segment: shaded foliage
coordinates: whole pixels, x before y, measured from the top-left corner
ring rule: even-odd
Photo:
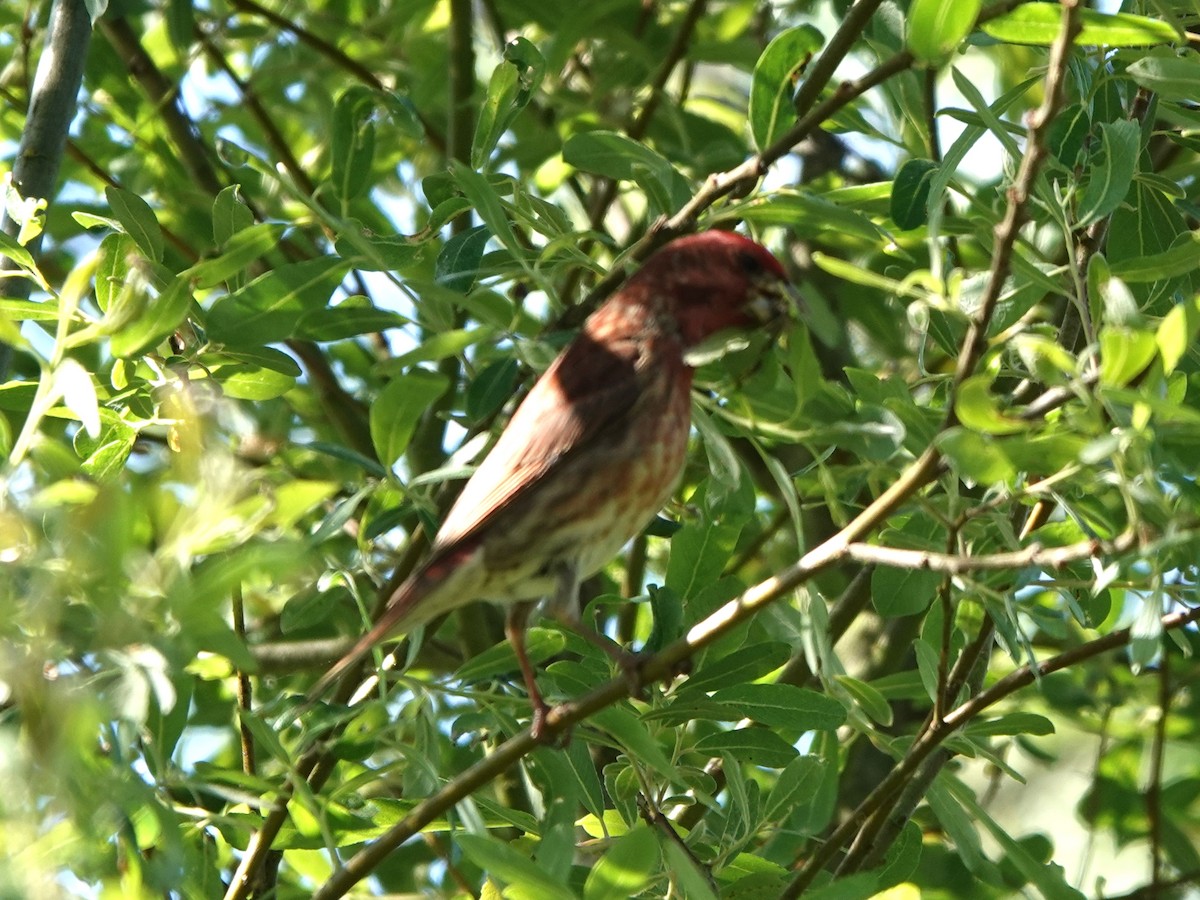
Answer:
[[[1196,18],[1186,3],[1128,3],[1120,16],[1048,3],[880,2],[801,4],[421,0],[402,4],[168,0],[160,4],[112,3],[96,20],[56,197],[43,209],[8,188],[0,339],[12,352],[0,391],[0,682],[2,891],[13,896],[340,896],[362,877],[374,892],[527,897],[853,897],[1164,896],[1200,874],[1195,638],[1200,390],[1195,90],[1200,64],[1184,37]],[[356,705],[300,703],[304,692],[416,560],[457,486],[524,388],[629,267],[674,233],[735,225],[769,244],[793,273],[805,306],[778,344],[751,340],[699,368],[693,450],[675,504],[584,590],[585,618],[645,654],[652,684],[636,698],[595,646],[544,622],[529,637],[547,698],[566,702],[563,746],[535,746],[524,731],[529,709],[495,609],[476,604],[411,636],[391,674]],[[0,144],[9,152],[34,120],[34,71],[52,34],[49,2],[0,11]]]

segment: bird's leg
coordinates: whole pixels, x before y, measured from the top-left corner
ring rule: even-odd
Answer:
[[[579,609],[579,590],[580,582],[577,568],[573,563],[564,561],[557,567],[557,582],[555,594],[551,600],[551,610],[556,619],[580,636],[604,652],[616,665],[629,686],[631,695],[636,697],[642,693],[644,686],[641,679],[638,655],[622,647],[583,621]]]
[[[533,713],[531,728],[531,735],[536,741],[541,739],[549,709],[541,694],[537,684],[534,672],[526,651],[525,638],[527,620],[535,604],[531,602],[517,602],[510,607],[505,623],[505,634],[515,653],[527,690]]]

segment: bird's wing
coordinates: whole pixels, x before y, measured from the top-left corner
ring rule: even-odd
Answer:
[[[496,513],[536,489],[550,471],[565,463],[579,447],[589,446],[626,425],[643,389],[646,374],[639,365],[639,345],[634,341],[599,343],[585,333],[576,339],[536,383],[513,416],[494,447],[469,480],[447,516],[435,539],[435,554],[472,537],[482,524],[495,520]]]

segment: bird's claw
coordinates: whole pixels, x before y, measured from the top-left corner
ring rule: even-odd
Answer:
[[[630,697],[638,699],[646,699],[647,693],[647,685],[642,675],[641,668],[645,657],[641,654],[621,648],[612,653],[612,657],[618,668],[628,688]]]
[[[564,748],[571,742],[571,728],[567,727],[558,733],[551,733],[547,731],[549,723],[548,718],[552,708],[544,702],[534,704],[529,736],[536,742],[554,748],[560,749]]]

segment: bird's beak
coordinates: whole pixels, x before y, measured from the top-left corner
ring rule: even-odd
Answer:
[[[778,324],[783,320],[792,318],[803,308],[803,304],[797,292],[790,283],[773,276],[766,276],[756,279],[752,298],[746,306],[747,311],[759,324],[766,325]]]

